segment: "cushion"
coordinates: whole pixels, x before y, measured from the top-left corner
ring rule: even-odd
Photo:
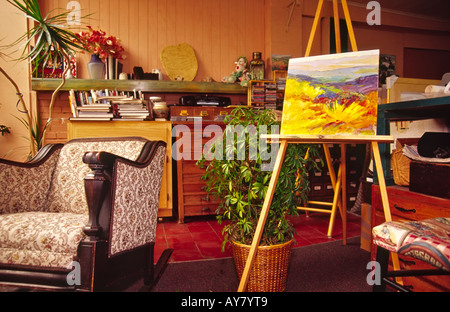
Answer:
[[[372,232],[373,236],[373,240],[375,244],[397,254],[409,256],[422,260],[438,268],[448,271],[450,271],[450,218],[434,218],[420,221],[396,221],[386,222],[373,228]]]
[[[65,144],[61,151],[50,190],[48,202],[48,211],[53,212],[88,213],[88,209],[86,201],[84,185],[84,178],[90,171],[89,166],[83,163],[83,155],[89,151],[105,151],[134,161],[138,158],[146,141],[142,139],[128,140],[118,138],[101,141],[91,141],[87,139],[82,141],[72,140]]]
[[[34,212],[27,212],[23,213],[17,213],[0,215],[0,252],[0,263],[8,264],[58,268],[67,268],[77,254],[77,250],[79,243],[85,236],[83,229],[88,220],[88,216],[84,214],[60,213]]]
[[[7,213],[34,211],[44,211],[46,206],[46,202],[53,174],[59,153],[55,152],[51,157],[41,165],[28,167],[29,166],[12,165],[4,163],[0,163],[0,214]]]

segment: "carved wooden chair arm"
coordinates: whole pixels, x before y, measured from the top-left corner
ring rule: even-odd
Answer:
[[[85,178],[85,188],[87,204],[89,209],[89,220],[84,229],[85,234],[88,235],[90,240],[95,240],[106,239],[109,233],[112,194],[111,193],[111,186],[113,182],[114,167],[117,162],[123,163],[132,167],[142,168],[148,166],[151,162],[154,154],[159,146],[164,145],[164,143],[155,141],[153,142],[148,142],[144,147],[141,154],[136,161],[132,160],[104,151],[87,152],[83,157],[83,162],[88,165],[91,171]]]

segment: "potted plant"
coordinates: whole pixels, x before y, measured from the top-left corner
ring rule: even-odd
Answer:
[[[40,8],[38,0],[6,0],[12,5],[18,9],[21,13],[24,13],[26,18],[32,22],[32,25],[28,31],[15,41],[5,48],[9,48],[19,46],[23,49],[21,56],[16,60],[20,61],[27,60],[31,63],[36,64],[35,69],[41,66],[45,66],[52,63],[56,66],[57,62],[55,60],[69,59],[73,56],[75,51],[84,49],[73,31],[72,32],[67,24],[67,17],[70,12],[68,11],[61,13],[43,15]],[[16,84],[12,79],[4,70],[0,68],[0,72],[12,83],[16,90],[20,104],[20,112],[27,115],[21,120],[28,128],[29,132],[30,142],[35,142],[30,144],[30,155],[33,156],[44,144],[45,133],[52,121],[52,117],[53,107],[59,92],[66,82],[66,74],[70,67],[66,66],[62,75],[62,79],[60,84],[53,92],[49,105],[49,116],[47,121],[43,126],[37,116],[33,116],[23,100],[22,95]]]
[[[271,110],[256,110],[246,107],[237,107],[225,119],[226,127],[223,137],[214,142],[208,155],[224,155],[224,157],[208,157],[206,152],[197,165],[207,168],[203,177],[208,195],[220,199],[220,205],[217,211],[217,218],[219,223],[226,221],[223,231],[224,237],[223,248],[230,242],[239,278],[241,278],[246,259],[253,239],[273,170],[265,170],[264,166],[275,159],[262,159],[268,150],[275,147],[268,144],[266,151],[262,150],[258,139],[260,134],[265,132],[269,134],[280,125]],[[315,159],[320,156],[318,146],[310,145],[290,144],[287,149],[259,247],[249,280],[248,291],[284,291],[290,254],[290,248],[296,231],[288,218],[298,215],[297,206],[306,202],[310,190],[308,178],[308,172],[321,169]],[[284,264],[275,264],[276,258],[284,259]],[[244,152],[245,158],[231,157],[229,157]],[[244,129],[244,133],[239,140],[239,134]],[[230,140],[230,136],[234,136],[236,140]],[[270,258],[262,260],[262,256]],[[237,132],[236,127],[242,127]],[[271,153],[275,158],[277,153]],[[278,268],[280,272],[273,272]],[[266,268],[270,272],[263,272]]]

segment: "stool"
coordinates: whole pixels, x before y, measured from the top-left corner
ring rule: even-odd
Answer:
[[[450,275],[450,218],[433,218],[419,221],[403,221],[405,222],[394,221],[386,222],[373,228],[372,231],[374,244],[377,245],[377,261],[380,265],[380,283],[374,285],[373,291],[385,291],[387,285],[399,291],[403,291],[407,292],[411,290],[390,279],[395,277],[412,276]],[[426,262],[437,268],[430,270],[406,270],[388,271],[389,253],[391,252],[412,257]]]

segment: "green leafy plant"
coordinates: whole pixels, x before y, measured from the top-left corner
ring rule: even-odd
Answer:
[[[262,166],[267,165],[268,161],[263,161],[259,143],[254,137],[260,138],[261,131],[267,129],[267,135],[271,132],[272,126],[280,126],[271,110],[256,110],[245,107],[237,107],[224,119],[227,125],[224,135],[213,144],[209,153],[213,155],[223,154],[224,157],[209,158],[204,155],[202,159],[197,162],[197,166],[206,167],[205,173],[202,178],[206,184],[206,189],[209,195],[220,200],[220,205],[217,211],[217,218],[219,223],[227,221],[223,229],[224,239],[223,248],[229,240],[249,245],[252,242],[272,174],[272,170],[264,170]],[[297,206],[303,202],[307,202],[310,189],[307,175],[314,170],[321,170],[315,159],[319,157],[319,150],[317,146],[300,144],[289,144],[286,153],[262,236],[260,245],[272,245],[282,243],[290,240],[294,237],[295,229],[289,220],[289,216],[298,216]],[[233,130],[233,126],[256,129],[256,133],[247,130],[240,140],[237,133]],[[230,155],[239,155],[239,152],[245,152],[245,158],[233,157],[226,157]],[[229,136],[234,136],[234,144],[230,144]],[[269,144],[267,152],[274,147]]]
[[[22,50],[21,55],[16,61],[21,61],[28,60],[28,62],[35,64],[35,70],[40,66],[45,66],[52,63],[56,65],[56,60],[70,59],[70,56],[73,56],[75,51],[85,50],[77,37],[67,24],[68,10],[58,14],[52,14],[56,11],[49,12],[46,16],[42,14],[38,0],[6,0],[12,5],[25,15],[26,18],[32,22],[31,28],[21,36],[17,40],[3,48],[9,48],[20,46]],[[24,102],[21,93],[16,84],[12,79],[1,67],[0,70],[14,86],[19,99],[20,105],[19,111],[27,115],[23,120],[29,131],[31,154],[34,155],[37,151],[34,147],[43,146],[46,131],[49,127],[53,117],[53,107],[60,89],[64,86],[66,80],[65,76],[70,67],[66,66],[62,75],[62,79],[60,84],[54,91],[51,98],[49,106],[49,116],[47,121],[44,125],[36,124],[41,122],[39,118],[34,118]],[[37,133],[37,129],[42,130]]]

